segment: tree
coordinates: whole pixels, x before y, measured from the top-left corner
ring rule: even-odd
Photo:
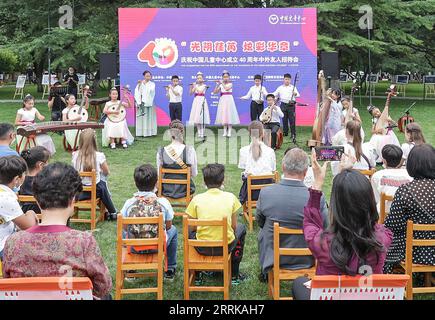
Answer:
[[[16,54],[12,51],[7,49],[0,49],[0,73],[7,73],[15,71],[15,67],[18,63],[18,58]]]

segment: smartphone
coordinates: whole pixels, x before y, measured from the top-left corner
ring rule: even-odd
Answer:
[[[344,153],[344,146],[325,146],[321,147],[315,147],[316,157],[317,161],[340,161],[342,156]]]

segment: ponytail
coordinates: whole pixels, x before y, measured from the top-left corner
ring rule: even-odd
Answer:
[[[263,125],[261,122],[257,121],[252,121],[248,128],[250,136],[252,140],[250,147],[250,152],[254,160],[257,161],[262,155],[261,143],[263,136],[264,128],[263,130]]]
[[[359,121],[350,120],[346,125],[346,129],[349,134],[352,138],[352,144],[355,150],[355,156],[358,162],[359,161],[360,161],[363,153],[362,148],[361,127],[361,125]]]

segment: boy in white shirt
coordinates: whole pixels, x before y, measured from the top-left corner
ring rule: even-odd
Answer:
[[[25,175],[27,168],[26,162],[20,156],[6,156],[0,158],[0,260],[1,260],[5,243],[7,239],[15,230],[15,226],[22,230],[24,230],[38,224],[38,221],[35,212],[30,210],[25,213],[24,214],[21,208],[16,194],[24,181]]]
[[[372,176],[371,181],[376,201],[378,205],[378,211],[380,206],[379,202],[380,200],[380,195],[382,192],[390,196],[394,196],[395,193],[400,186],[413,180],[409,175],[406,169],[401,168],[401,164],[403,153],[400,147],[392,144],[388,144],[383,147],[382,151],[383,165],[385,169],[378,171]],[[386,211],[389,212],[390,203],[388,203],[386,207]]]
[[[270,147],[275,150],[276,150],[277,133],[280,128],[280,118],[284,117],[284,113],[279,107],[275,105],[275,96],[272,94],[267,94],[267,107],[260,116],[260,120],[264,123],[265,130],[270,130],[271,134],[271,143]],[[271,109],[271,120],[265,118],[268,113],[269,109]]]
[[[289,124],[290,122],[292,141],[296,144],[296,128],[295,124],[296,120],[295,108],[296,104],[296,98],[301,96],[300,95],[297,88],[291,85],[291,75],[287,73],[284,76],[284,81],[283,85],[279,86],[273,94],[277,98],[281,101],[280,107],[284,115],[283,118],[283,130],[284,136],[288,136],[289,128]]]
[[[182,86],[179,85],[179,78],[177,75],[173,75],[171,79],[172,84],[168,86],[164,87],[166,88],[166,96],[168,97],[169,101],[169,108],[171,121],[178,120],[182,121],[182,98],[183,90]]]
[[[245,100],[252,99],[250,107],[250,111],[251,121],[259,120],[259,118],[264,108],[264,100],[268,93],[266,89],[262,84],[262,76],[258,74],[254,76],[254,86],[251,87],[246,95],[241,97],[240,99]]]

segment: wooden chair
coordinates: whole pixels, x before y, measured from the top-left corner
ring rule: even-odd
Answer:
[[[311,268],[295,270],[282,269],[280,266],[280,256],[312,256],[311,251],[307,248],[280,248],[280,235],[303,235],[303,229],[292,229],[281,227],[276,221],[274,224],[273,244],[274,248],[274,264],[272,270],[269,271],[268,279],[269,283],[269,295],[275,300],[292,300],[292,297],[280,297],[280,285],[281,281],[293,280],[299,277],[304,276],[311,277],[315,275],[316,265]]]
[[[21,205],[25,203],[33,203],[37,204],[37,202],[34,196],[24,195],[18,195],[18,201],[19,201]],[[38,216],[38,221],[41,222],[41,214],[36,214],[37,218]]]
[[[403,300],[406,283],[411,282],[409,275],[385,274],[374,274],[369,276],[338,276],[334,275],[320,276],[314,276],[311,281],[311,300],[384,300],[388,301],[397,300]]]
[[[69,278],[63,277],[29,277],[27,278],[14,278],[0,279],[0,300],[93,300],[92,290],[93,286],[91,280],[86,277]]]
[[[376,172],[376,168],[371,168],[373,169],[361,170],[356,170],[358,171],[362,174],[366,176],[370,179],[371,179],[371,178]]]
[[[76,201],[74,207],[74,216],[70,220],[71,222],[76,223],[85,223],[90,224],[91,230],[95,230],[97,222],[104,221],[104,216],[106,208],[102,202],[97,196],[96,191],[96,173],[93,169],[92,172],[80,172],[80,176],[83,178],[87,177],[91,179],[91,185],[87,186],[83,185],[83,192],[89,192],[91,196],[90,199],[86,200]],[[79,218],[79,211],[90,211],[90,219]],[[100,213],[97,220],[97,209]]]
[[[163,287],[164,249],[163,216],[155,217],[125,218],[120,214],[118,214],[117,223],[117,261],[116,278],[115,299],[120,300],[123,295],[130,294],[156,293],[158,301],[163,299]],[[158,238],[143,238],[128,239],[123,237],[123,230],[127,229],[130,224],[158,224]],[[128,289],[124,288],[124,282],[125,278],[147,278],[150,277],[157,278],[157,287],[138,288]],[[141,254],[130,253],[131,246],[153,246],[157,247],[157,253]],[[148,272],[137,272],[139,269]],[[137,271],[133,273],[129,273],[129,271]]]
[[[389,201],[393,201],[393,196],[388,195],[383,192],[382,192],[380,196],[380,212],[378,224],[384,224],[387,215],[386,208],[386,202]]]
[[[228,233],[227,217],[220,220],[210,220],[190,219],[185,215],[183,219],[184,253],[184,299],[189,301],[191,292],[198,292],[202,291],[215,292],[223,292],[224,300],[228,300],[230,296],[231,270],[231,253],[228,252]],[[189,239],[189,226],[200,227],[209,226],[218,227],[222,227],[222,240],[210,241]],[[195,286],[195,273],[199,271],[223,271],[223,286]],[[199,254],[194,247],[223,247],[223,256],[206,256]]]
[[[413,300],[413,294],[428,293],[435,293],[435,287],[431,282],[431,273],[435,272],[435,265],[429,265],[413,264],[413,247],[422,247],[435,246],[435,239],[414,239],[414,231],[425,232],[430,231],[435,233],[435,224],[414,224],[412,220],[408,220],[407,224],[406,239],[406,246],[405,261],[401,264],[406,274],[410,277],[410,281],[407,283],[406,290],[406,300]],[[413,288],[412,277],[413,273],[425,273],[425,287]]]
[[[191,193],[191,172],[190,167],[183,169],[171,169],[163,168],[161,165],[159,169],[158,188],[158,194],[157,192],[158,197],[164,197],[170,201],[173,208],[187,208],[187,207],[192,199],[193,195]],[[163,190],[163,184],[186,185],[186,196],[182,198],[174,198],[168,197],[162,194]],[[163,178],[165,174],[179,174],[180,176],[184,175],[187,177],[184,179],[173,179]],[[180,212],[175,211],[175,216],[182,216],[185,214],[184,211]]]
[[[243,206],[243,214],[249,226],[249,231],[253,231],[253,222],[255,219],[253,212],[254,209],[256,209],[257,201],[252,199],[252,192],[255,190],[260,190],[265,187],[272,185],[279,181],[279,175],[276,170],[273,174],[269,175],[265,175],[257,176],[249,175],[247,178],[247,200]],[[275,181],[271,183],[259,184],[254,184],[254,181],[259,180],[263,180],[266,179],[270,179]]]

